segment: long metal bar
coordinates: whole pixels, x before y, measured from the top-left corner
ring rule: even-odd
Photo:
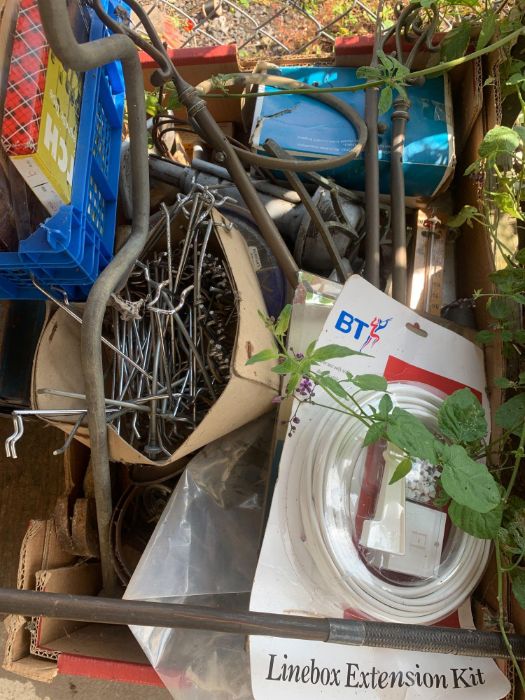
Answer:
[[[368,130],[368,136],[365,148],[365,184],[366,214],[365,225],[366,229],[365,246],[365,278],[376,287],[380,287],[380,205],[378,141],[378,116],[379,88],[368,88],[365,93],[365,119]],[[381,40],[382,4],[381,0],[377,13],[375,36],[371,66],[377,66],[378,60],[377,54]]]
[[[408,101],[398,97],[394,103],[394,111],[392,115],[391,180],[391,210],[393,257],[392,290],[392,297],[402,303],[407,304],[407,271],[405,185],[403,167],[403,159],[406,125],[409,118],[408,110],[410,105]]]
[[[0,589],[0,613],[35,617],[40,615],[60,619],[94,623],[172,628],[199,629],[230,633],[310,640],[354,646],[365,646],[484,657],[509,658],[508,651],[499,633],[464,629],[432,627],[360,620],[324,618],[256,612],[245,612],[196,606],[113,599],[109,598],[48,593],[25,590]],[[509,640],[517,659],[525,659],[525,636],[510,633]]]

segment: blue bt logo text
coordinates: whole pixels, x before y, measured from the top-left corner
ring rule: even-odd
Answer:
[[[347,334],[353,333],[353,338],[357,340],[361,338],[364,329],[369,329],[366,337],[360,350],[368,346],[373,347],[380,339],[379,332],[385,329],[392,318],[382,319],[377,316],[369,323],[362,320],[346,311],[341,311],[339,316],[335,324],[335,328],[342,333]]]

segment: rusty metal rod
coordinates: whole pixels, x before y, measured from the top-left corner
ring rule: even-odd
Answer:
[[[39,616],[92,623],[209,630],[218,632],[300,639],[336,643],[352,646],[365,646],[484,657],[510,658],[504,642],[499,633],[465,629],[432,627],[360,620],[308,617],[250,611],[246,612],[197,606],[114,599],[79,595],[46,593],[26,590],[0,589],[0,613],[35,617]],[[525,659],[525,636],[510,633],[509,640],[517,659]]]

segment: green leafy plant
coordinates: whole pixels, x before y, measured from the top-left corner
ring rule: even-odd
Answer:
[[[362,78],[373,81],[380,80],[384,85],[380,94],[378,109],[380,115],[386,113],[392,106],[394,92],[397,92],[403,99],[408,100],[408,95],[406,89],[406,80],[410,74],[410,69],[399,62],[395,57],[386,55],[383,51],[379,51],[378,56],[379,62],[378,66],[364,66],[357,69],[356,74],[357,78]]]

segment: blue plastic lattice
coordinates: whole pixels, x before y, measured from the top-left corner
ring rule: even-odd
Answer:
[[[71,300],[85,300],[94,281],[113,256],[122,128],[125,92],[120,63],[114,63],[85,73],[73,176],[71,202],[41,224],[31,236],[20,242],[18,252],[0,252],[0,299],[37,299],[43,297],[31,282],[31,275],[44,287],[57,286],[65,290]],[[91,41],[107,35],[107,29],[91,10]],[[110,0],[107,5],[110,14],[115,14],[116,3]]]

